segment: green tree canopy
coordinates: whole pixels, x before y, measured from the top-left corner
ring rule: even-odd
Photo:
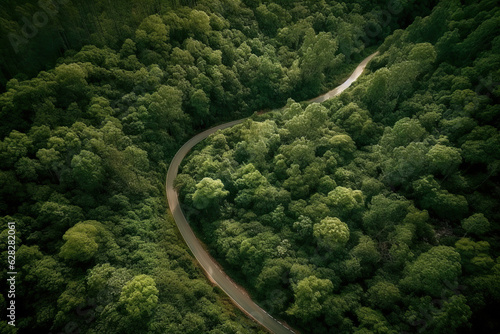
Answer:
[[[142,274],[134,277],[134,278],[123,286],[119,301],[123,304],[128,315],[134,318],[138,318],[145,314],[150,315],[158,303],[158,294],[159,292],[156,286],[155,280],[150,276]]]
[[[446,246],[435,246],[428,251],[420,255],[415,262],[411,263],[407,266],[405,276],[400,283],[404,288],[411,291],[427,293],[433,296],[440,296],[446,287],[455,285],[461,272],[460,255],[453,248]]]
[[[102,186],[102,183],[105,177],[102,159],[96,154],[86,150],[82,150],[78,155],[75,155],[71,161],[72,173],[75,180],[78,184],[83,190],[92,191]]]
[[[91,260],[96,254],[99,248],[99,243],[101,240],[104,228],[101,223],[94,221],[84,221],[78,223],[72,227],[64,234],[63,239],[66,241],[61,248],[59,255],[63,258],[67,260],[81,261],[84,262]]]
[[[400,289],[395,285],[387,281],[380,281],[369,288],[367,292],[369,301],[372,307],[379,307],[383,309],[394,309],[401,298]]]
[[[193,203],[197,209],[205,209],[214,205],[218,203],[218,201],[228,195],[230,193],[224,189],[224,185],[221,180],[217,179],[215,180],[211,178],[206,177],[201,180],[196,186],[196,190],[193,196]]]
[[[481,235],[484,234],[490,230],[490,223],[488,219],[481,213],[476,213],[467,218],[462,221],[462,226],[467,232],[472,233],[477,235]]]
[[[349,228],[346,223],[335,217],[325,217],[321,222],[314,225],[313,230],[313,234],[318,240],[318,244],[331,248],[335,248],[346,243],[349,239],[350,233]]]
[[[287,310],[287,313],[296,317],[303,321],[307,321],[319,315],[322,311],[324,301],[333,290],[333,285],[331,281],[326,279],[320,279],[315,276],[309,276],[298,282],[298,283],[294,288],[295,303]]]

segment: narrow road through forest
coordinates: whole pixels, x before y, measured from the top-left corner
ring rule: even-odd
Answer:
[[[167,173],[166,182],[166,192],[168,200],[168,204],[174,219],[181,234],[191,251],[202,267],[209,279],[221,288],[241,310],[270,331],[277,334],[287,334],[294,333],[294,331],[282,323],[275,319],[253,301],[243,289],[230,279],[220,266],[212,259],[196,237],[191,228],[181,208],[177,192],[174,187],[174,181],[178,173],[179,167],[183,159],[192,148],[198,143],[210,135],[221,129],[227,128],[243,122],[246,118],[219,125],[194,136],[181,147],[172,160]],[[322,102],[340,94],[352,84],[362,73],[369,61],[378,54],[378,51],[362,61],[348,79],[342,84],[329,92],[309,101],[310,102]]]

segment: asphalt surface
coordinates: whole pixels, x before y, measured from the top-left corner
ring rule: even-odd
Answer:
[[[264,310],[254,303],[247,293],[239,286],[228,277],[218,263],[212,258],[208,254],[194,234],[181,208],[177,192],[174,188],[174,181],[177,175],[180,164],[189,151],[198,143],[212,134],[219,130],[233,126],[244,121],[246,119],[241,119],[214,127],[194,136],[181,147],[172,160],[167,173],[166,184],[166,191],[169,207],[178,228],[182,236],[193,254],[200,264],[209,279],[221,288],[241,310],[270,331],[277,334],[289,334],[295,332],[271,316]],[[348,79],[341,85],[323,95],[309,101],[310,102],[322,102],[340,94],[346,89],[359,77],[370,60],[378,54],[378,51],[362,61]]]
[[[356,81],[363,72],[366,66],[371,60],[374,57],[380,53],[377,51],[363,60],[357,67],[348,79],[343,83],[339,86],[328,92],[313,99],[309,100],[309,102],[313,103],[315,102],[320,103],[332,98],[340,94],[349,87],[352,83]]]

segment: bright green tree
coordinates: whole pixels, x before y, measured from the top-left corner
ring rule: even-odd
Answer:
[[[119,302],[124,305],[127,314],[133,318],[138,318],[145,314],[150,315],[158,303],[158,294],[159,292],[156,286],[155,280],[150,276],[142,274],[134,277],[132,280],[125,284],[121,291]]]
[[[100,238],[99,235],[104,228],[101,223],[94,221],[84,221],[78,223],[72,227],[64,234],[63,238],[65,242],[61,248],[59,255],[66,260],[72,260],[86,262],[93,258],[98,251]]]
[[[196,185],[196,190],[193,196],[193,202],[194,206],[198,209],[205,209],[218,203],[222,199],[230,193],[224,189],[224,185],[221,180],[217,179],[215,180],[211,178],[205,177]]]
[[[342,218],[348,218],[351,213],[356,210],[362,207],[364,203],[363,195],[360,190],[352,190],[352,189],[340,186],[338,186],[330,192],[329,192],[328,196],[329,204],[332,206],[334,214]]]
[[[321,245],[332,248],[336,248],[337,246],[345,244],[349,239],[350,232],[347,224],[343,222],[339,219],[335,217],[326,217],[325,219],[321,220],[321,222],[314,225],[313,230],[313,235],[318,239],[318,243]]]

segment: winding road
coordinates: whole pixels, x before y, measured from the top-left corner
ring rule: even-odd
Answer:
[[[377,51],[366,58],[359,64],[348,79],[343,83],[337,87],[330,91],[326,93],[308,101],[309,102],[313,103],[315,102],[320,103],[332,98],[340,94],[349,87],[352,83],[356,81],[363,72],[366,66],[373,58],[380,53]]]
[[[172,160],[167,173],[166,182],[166,191],[169,207],[178,228],[182,236],[193,254],[200,264],[209,279],[220,287],[242,311],[273,333],[280,334],[286,334],[295,333],[293,330],[274,318],[256,304],[244,290],[233,281],[229,277],[203,247],[191,228],[181,208],[177,192],[174,187],[174,181],[177,175],[180,164],[189,151],[198,143],[212,134],[219,130],[227,128],[243,122],[246,118],[219,125],[194,136],[181,147]],[[351,75],[344,83],[327,93],[309,101],[310,102],[322,102],[340,94],[352,84],[362,73],[369,61],[378,54],[378,51],[363,60]]]

